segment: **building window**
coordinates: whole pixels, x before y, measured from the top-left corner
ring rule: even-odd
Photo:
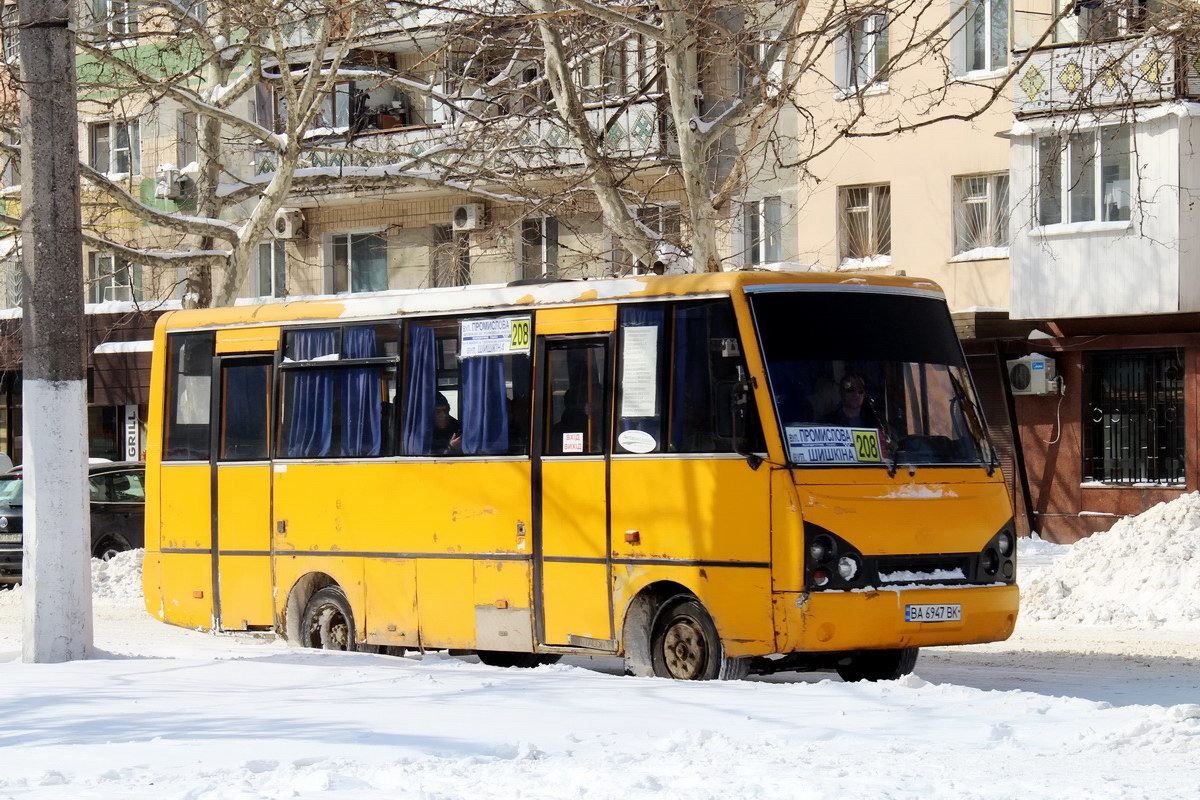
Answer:
[[[98,172],[112,174],[124,174],[139,175],[141,171],[140,126],[138,120],[94,123],[89,125],[89,165]]]
[[[100,253],[91,253],[90,260],[91,303],[101,303],[115,301],[142,301],[142,270],[140,265],[131,263],[110,254]]]
[[[843,265],[853,261],[873,259],[891,254],[890,196],[890,184],[842,187],[839,191],[839,200],[841,212],[840,227],[840,259]]]
[[[745,266],[758,266],[781,261],[782,222],[781,217],[781,201],[779,197],[770,197],[748,202],[743,206],[744,258]]]
[[[989,175],[959,176],[954,179],[955,195],[955,254],[961,254],[981,248],[1009,247],[1009,212],[1008,208],[1009,180],[1007,172]]]
[[[847,90],[855,90],[879,83],[885,83],[887,79],[887,65],[889,57],[888,36],[888,18],[886,14],[867,14],[852,22],[842,42],[841,69],[842,73],[841,87]]]
[[[24,276],[19,248],[15,243],[5,241],[2,246],[11,248],[7,255],[0,262],[0,266],[3,270],[3,284],[0,288],[3,294],[5,308],[18,308],[22,306],[24,290]]]
[[[282,241],[273,241],[260,243],[257,249],[252,278],[253,297],[284,297],[286,293],[286,263],[285,246]]]
[[[1008,15],[1008,0],[966,0],[963,6],[960,27],[955,36],[961,41],[959,73],[1000,70],[1007,65],[1009,52],[1008,39],[1009,28]]]
[[[96,24],[96,32],[101,33],[106,32],[114,36],[120,36],[134,34],[138,32],[137,6],[127,0],[91,0],[92,16]]]
[[[1072,134],[1047,136],[1038,139],[1038,223],[1042,225],[1091,221],[1126,221],[1131,219],[1131,131],[1129,125],[1116,125]]]
[[[10,67],[17,67],[19,60],[18,6],[14,3],[4,6],[4,7],[0,14],[0,38],[2,36],[4,61]]]
[[[386,238],[380,233],[335,234],[331,239],[333,263],[333,289],[334,293],[378,291],[388,289],[387,254]]]
[[[177,166],[181,168],[198,161],[199,152],[198,141],[198,126],[196,112],[182,111],[177,114]]]
[[[1139,483],[1180,484],[1185,483],[1185,418],[1182,349],[1095,354],[1090,359],[1090,413],[1086,413],[1083,434],[1084,480],[1123,484]]]
[[[470,237],[468,233],[454,232],[450,226],[435,226],[433,230],[433,243],[431,251],[431,284],[436,287],[443,287],[467,285],[471,282]]]
[[[2,182],[4,187],[20,185],[20,155],[6,155],[0,156],[2,164]],[[3,134],[5,142],[12,145],[20,145],[19,136],[13,132]]]
[[[523,220],[521,224],[521,257],[522,279],[532,279],[555,276],[558,268],[559,228],[557,219],[553,217],[543,217]]]

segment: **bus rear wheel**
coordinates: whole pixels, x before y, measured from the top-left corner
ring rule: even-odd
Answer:
[[[739,680],[747,675],[751,659],[727,657],[711,616],[697,600],[689,596],[681,596],[664,602],[655,618],[651,630],[651,659],[654,676],[684,680]]]
[[[477,651],[477,656],[482,663],[489,666],[503,668],[532,668],[540,665],[556,663],[561,657],[560,655],[501,651]]]
[[[847,664],[839,664],[836,668],[838,674],[845,682],[894,680],[911,673],[917,660],[919,648],[912,647],[900,649],[872,650],[858,651],[851,656]]]
[[[352,651],[357,650],[356,635],[352,611],[344,592],[339,586],[329,586],[316,592],[306,605],[302,620],[302,644],[306,647],[329,650]]]

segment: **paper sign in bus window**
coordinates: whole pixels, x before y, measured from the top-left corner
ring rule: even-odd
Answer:
[[[584,450],[584,434],[581,432],[569,432],[563,434],[563,440],[562,453],[582,453]]]
[[[871,428],[855,428],[832,426],[799,426],[785,428],[790,461],[799,464],[843,464],[876,463],[882,461],[878,430]]]
[[[623,328],[621,394],[621,417],[653,417],[656,411],[657,365],[657,346],[658,328],[654,326],[628,326]]]
[[[460,351],[458,355],[462,358],[516,354],[525,354],[529,352],[531,332],[531,317],[518,317],[488,318],[463,320],[460,325]]]

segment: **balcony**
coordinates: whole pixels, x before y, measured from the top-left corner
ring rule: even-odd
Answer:
[[[1055,44],[1035,51],[1019,73],[1014,84],[1014,113],[1019,117],[1093,109],[1125,107],[1200,97],[1200,73],[1195,59],[1181,58],[1182,48],[1177,42],[1161,37],[1130,36],[1101,42]]]
[[[448,158],[468,158],[471,153],[488,153],[487,171],[548,169],[578,165],[583,161],[579,152],[569,145],[566,131],[545,119],[523,119],[518,114],[482,127],[466,128],[444,123],[387,130],[368,126],[349,138],[342,132],[308,139],[313,148],[302,156],[299,168],[325,168],[374,167],[405,162],[432,153],[432,160],[449,163]],[[664,134],[664,120],[658,99],[650,99],[621,108],[615,115],[613,108],[595,108],[587,112],[595,131],[605,127],[604,143],[609,156],[637,161],[661,158],[673,140]],[[275,170],[275,155],[260,151],[255,160],[255,172],[261,175]],[[437,149],[446,149],[446,155],[437,155]],[[376,118],[372,125],[387,125]]]

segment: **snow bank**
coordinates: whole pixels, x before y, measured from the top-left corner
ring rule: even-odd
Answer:
[[[95,558],[91,559],[92,585],[93,601],[118,605],[140,606],[142,602],[142,573],[143,549],[136,549],[120,553],[107,562]],[[18,585],[7,591],[0,593],[0,605],[21,605],[22,587]]]
[[[1120,520],[1108,532],[1099,532],[1066,548],[1064,553],[1022,583],[1022,614],[1027,619],[1073,624],[1142,629],[1178,628],[1200,630],[1200,493],[1194,493],[1155,506],[1140,515]]]

